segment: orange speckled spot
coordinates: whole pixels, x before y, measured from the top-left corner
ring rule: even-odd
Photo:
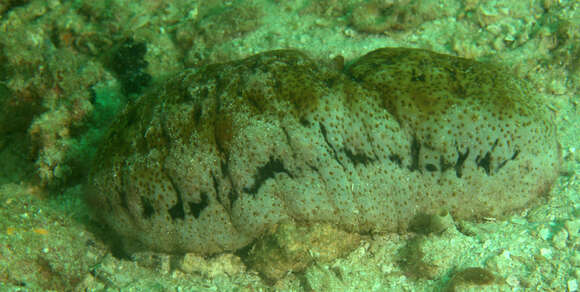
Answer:
[[[47,235],[49,233],[48,230],[41,228],[35,228],[37,229],[33,229],[33,232],[37,234],[43,235]]]

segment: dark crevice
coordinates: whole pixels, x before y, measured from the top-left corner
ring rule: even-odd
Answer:
[[[511,160],[515,160],[519,154],[520,152],[519,150],[515,150],[514,153],[510,159]]]
[[[238,198],[239,196],[237,192],[235,191],[233,181],[232,181],[227,162],[227,160],[222,160],[220,164],[222,174],[229,182],[232,187],[232,189],[227,195],[227,200],[228,198],[230,208],[233,207],[234,203]]]
[[[118,192],[120,196],[121,202],[121,204],[122,208],[123,208],[129,212],[128,201],[127,197],[127,193],[123,190],[119,190]]]
[[[443,157],[444,156],[440,156],[439,163],[439,167],[441,172],[444,172],[452,167],[454,165],[451,163],[446,163]]]
[[[227,198],[230,203],[230,209],[233,208],[233,205],[235,201],[236,201],[239,196],[237,192],[233,190],[230,190],[227,194]]]
[[[400,167],[401,167],[402,163],[402,159],[399,155],[395,154],[392,154],[388,156],[389,160],[395,163]]]
[[[226,130],[222,127],[219,126],[222,124],[218,124],[218,121],[216,120],[213,125],[213,130],[215,145],[219,153],[223,155],[224,160],[228,160],[230,154],[227,146],[228,142],[224,141],[224,135],[228,135],[228,133],[232,133],[228,130]]]
[[[268,162],[263,166],[258,168],[257,175],[256,173],[253,186],[248,188],[244,188],[244,192],[251,194],[255,197],[259,189],[265,181],[271,178],[274,178],[276,173],[285,173],[292,177],[292,175],[285,169],[281,160],[277,159],[270,158]]]
[[[506,165],[509,160],[510,159],[506,160],[505,160],[501,162],[495,170],[494,172],[496,173],[502,168]]]
[[[463,166],[469,154],[469,148],[463,153],[462,154],[458,147],[457,146],[457,150],[458,156],[457,161],[454,166],[454,167],[456,174],[457,177],[460,178],[462,177],[462,172]]]
[[[107,209],[106,209],[109,213],[113,208],[113,206],[110,198],[108,197],[107,196],[105,200]]]
[[[478,155],[476,158],[476,163],[478,167],[482,167],[487,175],[491,175],[491,160],[492,162],[491,154],[494,150],[496,147],[498,143],[498,139],[496,139],[493,145],[489,151],[482,157]]]
[[[197,203],[193,202],[189,202],[188,204],[190,209],[191,214],[193,215],[195,219],[198,219],[201,213],[209,204],[209,198],[206,192],[201,192],[200,195],[201,200]]]
[[[220,165],[221,171],[224,176],[229,177],[229,172],[227,164],[227,160],[223,160],[223,158],[220,163]]]
[[[173,189],[175,192],[177,199],[177,203],[168,210],[169,213],[172,220],[181,219],[182,221],[185,217],[185,214],[183,202],[183,198],[181,192],[170,176],[166,175],[167,178],[171,184]]]
[[[185,217],[185,213],[183,207],[183,202],[181,198],[182,197],[178,197],[178,202],[172,207],[168,210],[169,213],[172,220],[179,219],[183,220]]]
[[[284,127],[282,127],[282,130],[285,135],[286,140],[286,144],[287,144],[291,147],[292,143],[291,145],[291,138],[286,128]]]
[[[219,204],[221,204],[223,207],[224,205],[222,199],[219,192],[219,185],[216,177],[212,170],[210,173],[212,178],[212,182],[215,193],[215,196]]]
[[[364,154],[356,154],[354,153],[349,149],[345,147],[343,150],[349,160],[353,163],[355,167],[359,164],[361,164],[361,163],[366,166],[368,164],[374,161],[374,159]]]
[[[431,164],[426,164],[425,169],[430,172],[434,172],[438,170],[438,169],[435,165]]]
[[[344,166],[339,159],[336,151],[332,145],[329,141],[327,135],[327,131],[325,127],[322,123],[319,123],[319,126],[324,139],[324,140],[332,152],[333,154],[334,159],[344,168],[342,169],[346,168]]]
[[[202,106],[198,104],[194,105],[193,117],[195,124],[195,125],[199,125],[200,120],[202,115]]]
[[[143,196],[141,196],[140,199],[141,199],[141,203],[143,210],[143,217],[146,219],[148,219],[152,217],[152,216],[155,212],[155,210],[152,204],[151,203],[150,199],[147,198]]]
[[[216,88],[216,92],[218,92],[214,95],[215,103],[215,116],[219,116],[219,114],[221,110],[221,96],[222,92],[221,88]],[[219,87],[219,84],[217,84],[215,85]]]
[[[478,167],[482,167],[487,175],[489,175],[491,174],[491,170],[490,166],[491,162],[491,154],[489,151],[482,157],[478,155],[476,158],[476,162]]]
[[[409,166],[409,170],[413,171],[418,170],[421,172],[421,170],[419,167],[419,157],[421,145],[418,141],[416,137],[414,135],[411,145],[411,163]]]
[[[282,131],[284,132],[286,140],[286,143],[292,151],[292,157],[295,161],[297,159],[298,155],[296,150],[293,146],[291,137],[286,128],[287,127],[282,127]]]
[[[457,159],[454,163],[447,162],[443,156],[439,156],[439,164],[425,163],[425,165],[420,165],[419,160],[421,148],[423,145],[414,136],[410,146],[410,151],[411,161],[408,167],[409,171],[417,171],[440,172],[442,173],[452,168],[454,169],[457,177],[461,178],[463,174],[463,168],[470,152],[470,148],[466,148],[465,152],[461,152],[458,145],[456,147],[457,155]],[[510,161],[515,160],[519,154],[520,150],[515,150],[511,157],[503,161],[494,169],[492,169],[492,153],[500,142],[496,140],[490,150],[484,156],[478,156],[475,160],[477,167],[482,167],[487,175],[492,175],[498,171]],[[344,150],[346,155],[355,165],[359,163],[367,164],[376,160],[364,155],[354,155],[352,152],[345,148]],[[396,154],[389,154],[388,159],[399,167],[403,167],[403,160],[401,156]],[[323,135],[325,135],[325,130],[323,130]]]
[[[508,159],[501,162],[498,166],[495,171],[496,173],[507,164],[508,161],[512,161],[516,159],[519,153],[519,150],[516,150],[512,156],[512,157]]]
[[[125,182],[123,178],[121,178],[121,187],[117,190],[119,194],[121,202],[121,206],[125,209],[127,213],[133,221],[140,221],[135,217],[139,215],[140,214],[134,214],[129,208],[128,199],[128,195],[125,190]]]
[[[292,147],[291,138],[286,128],[284,127],[282,127],[282,131],[284,132],[286,140],[286,143],[292,151],[292,156],[295,160],[297,155],[295,149]]]
[[[316,172],[319,172],[319,169],[316,167],[307,163],[308,167],[312,170]]]
[[[228,193],[227,198],[230,203],[230,209],[234,207],[234,203],[238,200],[239,197],[238,192],[237,192],[234,190],[230,190]]]
[[[160,114],[160,119],[161,133],[163,140],[164,144],[170,144],[172,140],[170,134],[169,134],[167,118],[166,109],[163,109]],[[150,148],[154,148],[149,145],[148,146]]]
[[[261,106],[259,102],[255,99],[253,95],[249,95],[247,99],[249,102],[249,104],[260,112],[263,112],[264,110],[263,106]]]
[[[370,126],[363,122],[365,126],[363,128],[365,135],[366,140],[369,141],[371,148],[371,152],[372,156],[367,156],[370,160],[370,162],[374,162],[379,160],[379,158],[377,154],[378,146],[377,148],[376,142],[373,138],[373,134],[370,129],[372,129],[372,126]]]

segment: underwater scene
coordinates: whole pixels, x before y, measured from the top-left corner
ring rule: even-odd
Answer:
[[[580,2],[573,0],[292,0],[168,1],[146,0],[0,0],[0,291],[580,291]]]

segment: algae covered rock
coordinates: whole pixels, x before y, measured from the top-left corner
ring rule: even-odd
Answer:
[[[239,249],[283,222],[305,225],[314,222],[324,222],[351,232],[405,231],[415,215],[448,212],[456,219],[501,215],[508,211],[527,206],[539,196],[547,193],[557,174],[560,153],[553,122],[528,85],[498,66],[417,49],[385,48],[371,52],[344,68],[325,61],[313,60],[300,51],[284,50],[267,52],[238,61],[187,70],[129,106],[113,125],[93,167],[88,198],[100,219],[120,235],[129,250],[142,248],[168,252],[193,252],[208,254]]]

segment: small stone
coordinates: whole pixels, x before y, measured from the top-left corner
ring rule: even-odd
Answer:
[[[132,255],[133,259],[141,266],[154,269],[156,271],[163,274],[168,274],[171,269],[171,256],[169,255],[150,252],[140,252]]]
[[[511,275],[506,278],[506,282],[509,286],[514,287],[514,288],[519,286],[520,285],[520,281],[513,275]]]
[[[580,219],[577,219],[573,220],[565,221],[564,226],[568,232],[568,233],[571,238],[575,238],[579,236],[580,234]]]
[[[573,292],[577,292],[578,290],[578,284],[576,279],[572,279],[567,282],[568,290],[566,291]]]
[[[580,253],[575,253],[570,259],[570,263],[575,267],[580,267]]]
[[[546,258],[548,259],[552,259],[552,257],[553,251],[551,249],[545,248],[541,248],[540,250],[540,254]]]
[[[205,266],[207,266],[207,264],[206,260],[202,257],[196,254],[192,253],[186,253],[181,262],[180,269],[186,273],[190,273],[199,272],[203,271]]]
[[[208,274],[209,277],[214,277],[223,274],[231,276],[243,273],[246,269],[246,268],[242,261],[239,257],[232,254],[227,253],[218,256],[215,258],[210,260],[210,268]]]
[[[542,228],[539,232],[539,234],[540,238],[544,240],[548,240],[550,237],[551,233],[549,228]]]
[[[511,222],[518,225],[523,225],[527,224],[527,220],[525,218],[514,216],[515,217],[511,218]]]
[[[191,274],[196,273],[212,278],[218,275],[226,274],[227,275],[232,275],[239,274],[245,271],[245,266],[239,257],[231,254],[223,254],[211,259],[207,260],[197,254],[189,253],[183,257],[179,269],[185,273]]]
[[[568,236],[568,232],[564,229],[562,229],[555,234],[552,240],[554,247],[556,247],[558,249],[562,249],[566,248],[567,244]]]

